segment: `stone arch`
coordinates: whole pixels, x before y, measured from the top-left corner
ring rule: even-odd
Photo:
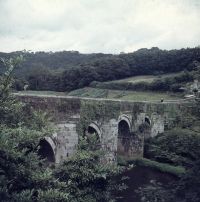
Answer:
[[[41,139],[39,144],[40,148],[39,147],[38,153],[41,158],[46,159],[47,163],[48,162],[54,163],[55,161],[55,152],[56,146],[53,140],[51,139],[53,138],[48,137],[44,137],[46,138]]]
[[[132,125],[129,117],[127,116],[129,115],[122,114],[124,115],[120,115],[118,119],[118,125],[120,121],[125,120],[123,121],[127,122],[128,125],[131,131],[131,125]]]
[[[131,135],[131,123],[128,116],[124,115],[121,115],[118,120],[118,134],[117,153],[120,155],[126,155],[130,153],[130,149],[131,145],[130,143]]]
[[[147,139],[151,137],[151,127],[152,123],[150,118],[147,116],[146,115],[143,123],[144,124],[141,124],[140,128],[140,132],[143,133],[144,139]]]
[[[85,135],[88,136],[95,134],[95,136],[96,136],[99,147],[102,147],[100,146],[101,140],[101,135],[102,133],[99,126],[96,124],[98,123],[92,122],[87,128],[85,132]]]
[[[151,119],[147,116],[145,116],[144,122],[147,123],[150,127],[151,123]]]

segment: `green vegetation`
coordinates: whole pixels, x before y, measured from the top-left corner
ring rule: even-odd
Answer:
[[[117,190],[125,188],[123,184],[116,185],[112,178],[122,172],[118,165],[102,163],[104,154],[97,149],[95,138],[88,142],[85,138],[80,139],[80,143],[75,154],[61,164],[54,167],[54,165],[47,165],[46,160],[41,158],[38,154],[40,149],[40,142],[46,136],[50,136],[53,132],[47,115],[40,112],[36,112],[29,109],[24,105],[16,100],[14,96],[10,93],[13,80],[12,75],[14,68],[22,61],[20,56],[15,59],[4,60],[6,71],[0,78],[0,153],[0,200],[7,202],[17,201],[42,202],[56,201],[59,202],[79,202],[88,201],[93,202],[102,201],[114,201],[112,194],[113,190]]]
[[[90,88],[86,87],[88,88],[79,89],[71,92],[67,95],[73,96],[84,97],[99,98],[118,99],[124,100],[143,101],[159,101],[163,98],[165,100],[175,100],[180,98],[179,95],[171,93],[165,93],[153,92],[155,93],[149,92],[133,91],[129,91],[111,90],[94,88]]]
[[[78,131],[79,135],[82,135],[89,125],[91,123],[95,120],[101,120],[103,119],[104,121],[109,120],[114,117],[119,117],[119,108],[120,106],[115,103],[107,103],[105,106],[105,101],[99,100],[99,101],[94,103],[92,100],[81,100],[81,105],[82,105],[80,113],[80,121],[78,125]]]
[[[142,201],[147,201],[152,202],[156,201],[169,202],[173,201],[182,202],[198,202],[200,199],[200,160],[199,162],[200,154],[200,133],[196,131],[191,131],[190,128],[184,129],[177,128],[166,132],[148,140],[145,147],[145,156],[151,159],[162,163],[158,164],[148,160],[142,160],[141,163],[148,166],[153,167],[158,167],[165,172],[165,171],[169,171],[173,173],[181,174],[179,180],[169,185],[165,185],[158,183],[154,181],[149,184],[138,189],[137,192],[141,195]],[[179,167],[166,166],[166,163],[171,165],[175,165]],[[197,114],[196,119],[199,120],[199,114]],[[185,172],[183,168],[183,167],[185,167]]]
[[[195,71],[187,72],[189,71],[186,71],[182,72],[157,76],[137,76],[134,81],[134,76],[129,79],[121,80],[117,81],[103,82],[92,82],[89,86],[104,89],[126,90],[147,91],[156,91],[160,92],[164,91],[164,92],[168,91],[175,92],[183,92],[183,87],[186,87],[187,84],[192,82],[195,79],[196,75],[199,75],[199,71]]]
[[[68,94],[67,92],[63,92],[49,91],[36,91],[26,90],[28,91],[24,91],[14,92],[21,95],[42,95],[49,96],[53,95],[54,96],[67,96]]]
[[[126,167],[130,165],[146,167],[154,169],[160,171],[164,173],[168,173],[178,177],[181,177],[184,173],[185,175],[186,171],[184,167],[180,166],[175,166],[165,163],[160,163],[156,161],[145,158],[127,158],[123,156],[118,156],[117,159],[119,165],[126,166]]]
[[[48,127],[43,115],[33,112],[28,113],[22,104],[15,100],[15,99],[10,93],[10,88],[12,84],[12,74],[15,67],[17,65],[21,62],[21,58],[17,57],[16,59],[11,59],[3,61],[7,71],[1,76],[0,91],[0,108],[1,112],[0,121],[0,197],[2,201],[54,201],[52,200],[62,201],[67,200],[67,194],[65,191],[64,185],[55,179],[52,173],[52,169],[46,168],[44,161],[40,159],[37,153],[40,140],[46,136],[50,135],[52,131]]]
[[[176,73],[163,74],[159,75],[144,75],[129,77],[124,79],[116,80],[105,82],[103,83],[107,84],[112,83],[112,84],[117,83],[137,83],[144,82],[151,83],[156,80],[159,79],[169,78],[172,77],[180,75],[180,72]]]
[[[177,202],[200,202],[200,160],[199,162],[200,154],[200,134],[199,127],[195,126],[199,124],[200,115],[199,110],[199,101],[197,101],[196,106],[194,103],[194,111],[189,115],[185,115],[189,117],[183,117],[189,121],[185,121],[181,124],[183,128],[176,128],[172,130],[167,131],[161,134],[146,141],[144,154],[146,158],[149,158],[154,161],[161,162],[161,168],[165,170],[171,169],[170,167],[166,166],[166,164],[175,165],[178,170],[177,174],[183,172],[183,175],[178,175],[180,176],[179,180],[173,182],[167,185],[163,184],[153,181],[149,184],[139,188],[137,191],[141,197],[141,201],[147,202],[145,201],[153,202],[157,201],[166,202],[176,201]],[[148,160],[141,163],[154,167],[154,163]],[[185,171],[181,168],[185,167]],[[174,168],[172,167],[172,173]],[[176,168],[174,171],[176,172]]]
[[[183,168],[185,167],[177,166],[173,166],[169,164],[162,163],[156,162],[158,161],[154,161],[144,158],[140,158],[142,159],[136,159],[135,164],[141,166],[143,166],[155,169],[165,173],[169,173],[171,174],[179,177],[186,173],[185,169]]]
[[[47,91],[22,91],[16,92],[22,95],[39,95],[52,96],[50,95],[59,96],[74,96],[81,97],[96,98],[115,99],[125,100],[140,101],[159,101],[164,98],[164,101],[171,100],[176,100],[182,98],[182,94],[169,93],[159,92],[155,92],[153,93],[149,91],[144,92],[138,91],[128,91],[114,90],[102,89],[87,87],[84,88],[72,91],[68,93],[63,92]]]
[[[22,69],[16,70],[17,78],[15,85],[16,90],[22,90],[25,83],[29,85],[29,90],[42,90],[65,91],[69,91],[88,86],[96,81],[101,82],[108,81],[141,75],[160,75],[168,73],[180,72],[185,70],[190,71],[194,70],[199,64],[199,60],[200,48],[190,48],[178,50],[170,50],[172,51],[162,50],[155,47],[150,49],[141,49],[132,53],[115,55],[109,54],[80,54],[79,52],[71,51],[72,52],[67,51],[52,53],[39,52],[33,53],[26,52],[0,53],[0,57],[8,58],[16,55],[23,54],[26,59],[22,64]],[[161,82],[160,84],[156,83],[151,88],[158,90],[168,90],[170,89]],[[173,89],[178,89],[180,88],[174,85]],[[135,83],[129,82],[130,86],[131,86]],[[146,80],[142,80],[142,83],[146,83]],[[150,88],[146,84],[145,88]],[[140,84],[140,91],[142,88]]]
[[[178,165],[183,166],[189,167],[195,162],[199,159],[200,155],[200,134],[196,132],[191,131],[187,129],[180,129],[176,128],[178,129],[171,130],[159,135],[156,137],[148,140],[145,147],[145,151],[144,155],[148,158],[154,160],[164,163],[170,163],[170,164],[178,166]]]
[[[86,201],[110,201],[113,189],[120,189],[124,186],[116,186],[112,178],[122,171],[115,165],[102,164],[102,152],[95,150],[83,137],[74,156],[65,161],[57,167],[51,166],[47,167],[45,160],[37,156],[40,148],[40,142],[45,136],[49,136],[53,133],[47,115],[40,112],[34,112],[21,103],[15,100],[14,96],[10,93],[12,85],[18,90],[22,90],[25,83],[29,85],[29,89],[36,90],[45,90],[47,95],[70,95],[84,97],[104,98],[141,101],[156,101],[177,99],[180,87],[186,86],[195,79],[200,78],[199,48],[163,51],[156,48],[139,50],[133,53],[116,55],[92,54],[84,55],[77,52],[41,53],[23,53],[26,59],[22,64],[22,70],[15,69],[23,59],[20,57],[2,60],[5,67],[1,69],[0,83],[0,198],[4,201],[69,201],[73,202]],[[139,191],[144,201],[157,201],[198,202],[200,198],[200,142],[199,119],[200,107],[198,102],[194,112],[183,119],[181,128],[167,131],[147,141],[145,147],[145,157],[151,159],[138,159],[136,163],[176,175],[181,176],[179,181],[169,187],[161,185],[156,182],[141,188]],[[109,114],[117,118],[119,115],[115,105],[103,107],[101,99],[95,106],[90,100],[82,100],[81,123],[78,127],[80,137],[91,121],[100,117],[107,119]],[[48,92],[49,90],[62,91],[68,91],[78,89],[69,93]],[[12,77],[13,70],[17,72],[17,79],[15,83]],[[43,94],[43,92],[28,91],[21,93],[36,94]],[[173,91],[177,95],[162,92]],[[181,116],[174,111],[174,117]],[[10,54],[0,54],[9,58]],[[83,88],[90,85],[96,88]],[[147,75],[140,77],[132,77],[138,75]],[[92,146],[96,146],[96,142],[92,142]],[[10,53],[16,55],[21,53]],[[173,73],[167,75],[164,73]],[[113,80],[113,82],[104,82]]]
[[[151,202],[159,201],[164,202],[169,202],[173,201],[180,202],[199,202],[200,196],[200,163],[198,160],[193,167],[189,170],[176,182],[172,183],[168,185],[162,184],[155,181],[150,182],[148,185],[141,187],[137,190],[137,193],[139,193],[141,197],[141,201],[144,202],[148,201]]]
[[[117,184],[114,178],[122,172],[122,169],[117,166],[113,164],[105,164],[105,159],[102,159],[102,156],[106,153],[96,149],[98,142],[94,135],[92,141],[91,139],[89,144],[86,139],[82,139],[79,144],[79,145],[75,154],[56,169],[55,176],[60,179],[61,182],[68,182],[69,186],[69,201],[85,202],[110,201],[113,199],[112,192],[116,190],[122,190],[127,187],[122,182]]]

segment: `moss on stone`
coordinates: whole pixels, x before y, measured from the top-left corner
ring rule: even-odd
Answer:
[[[85,131],[89,125],[93,122],[98,122],[100,126],[100,124],[114,118],[118,119],[118,117],[120,113],[120,103],[116,102],[101,100],[81,100],[80,119],[77,129],[78,134],[80,135],[84,134]]]

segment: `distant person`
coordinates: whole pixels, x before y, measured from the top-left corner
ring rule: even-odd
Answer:
[[[163,100],[165,99],[161,98],[161,102],[165,101]]]

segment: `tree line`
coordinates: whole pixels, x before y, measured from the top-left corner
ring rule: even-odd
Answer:
[[[125,53],[117,55],[97,53],[99,54],[82,54],[76,51],[48,52],[38,52],[34,53],[28,52],[23,52],[25,59],[25,60],[22,64],[22,68],[16,70],[17,80],[15,84],[15,87],[18,91],[23,89],[24,84],[28,84],[30,90],[45,90],[64,91],[68,91],[84,87],[95,81],[100,82],[125,78],[130,76],[143,75],[158,75],[166,73],[176,72],[185,70],[192,71],[195,67],[194,62],[200,62],[200,47],[175,50],[161,50],[156,47],[149,49],[144,48],[132,53]],[[22,52],[16,52],[12,53],[0,53],[0,57],[4,57],[6,58],[20,54],[22,54]]]

